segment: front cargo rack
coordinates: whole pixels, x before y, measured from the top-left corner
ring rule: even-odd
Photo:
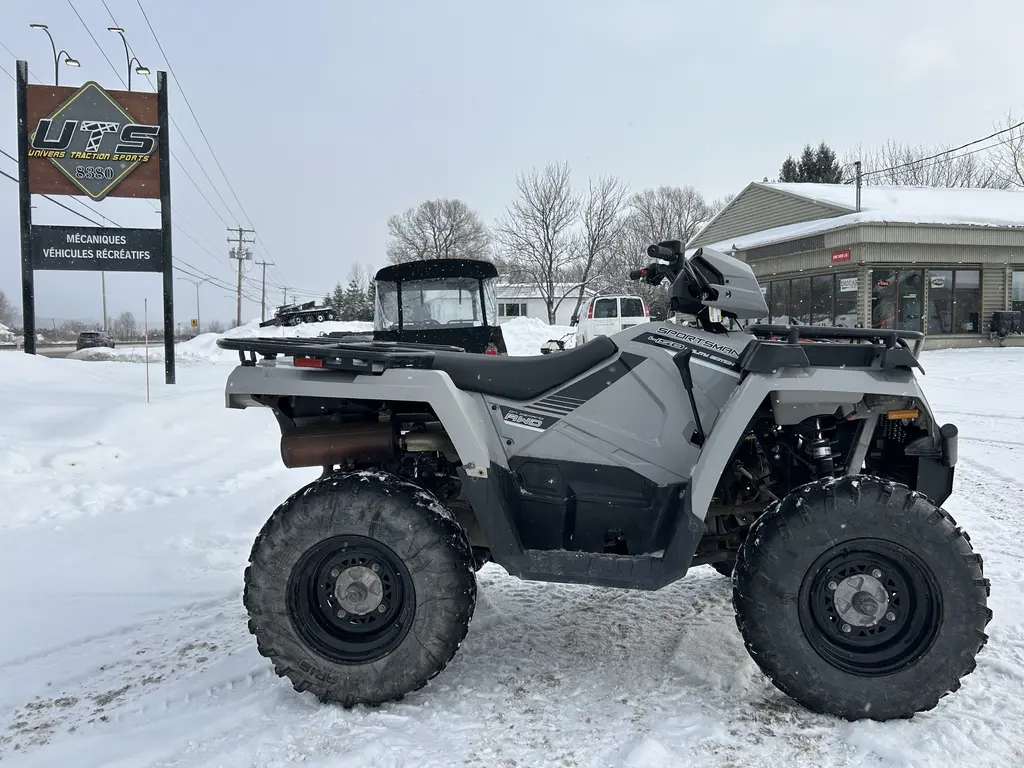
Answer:
[[[318,368],[349,372],[379,374],[390,368],[431,368],[435,351],[454,351],[463,352],[462,348],[452,346],[376,341],[339,341],[335,338],[322,337],[286,338],[262,337],[251,338],[239,337],[217,339],[217,345],[223,349],[237,350],[242,366],[255,366],[257,355],[268,360],[275,360],[278,356],[291,357],[297,367]]]
[[[918,359],[925,337],[924,333],[917,331],[816,326],[753,324],[744,330],[756,338],[744,351],[740,365],[751,373],[767,373],[783,368],[838,367],[885,369],[902,368],[917,368],[924,371]]]

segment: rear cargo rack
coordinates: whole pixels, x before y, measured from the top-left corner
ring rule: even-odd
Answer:
[[[390,368],[431,368],[436,350],[461,351],[461,348],[448,346],[375,341],[339,341],[335,338],[321,337],[287,338],[259,337],[255,338],[222,338],[217,340],[217,345],[224,349],[237,350],[242,366],[255,366],[258,354],[264,359],[275,360],[278,356],[291,357],[297,366],[359,373],[380,374]]]
[[[745,370],[755,373],[765,373],[785,368],[830,367],[887,369],[900,368],[917,368],[924,371],[918,359],[925,337],[923,332],[885,329],[847,328],[842,327],[756,324],[744,329],[756,338],[744,351],[740,364]],[[913,349],[907,342],[913,341]]]

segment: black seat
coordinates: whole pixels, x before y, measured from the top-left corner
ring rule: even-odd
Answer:
[[[446,371],[459,389],[515,400],[530,400],[586,371],[616,353],[617,347],[608,336],[600,336],[578,347],[545,355],[522,357],[435,351],[432,368]]]

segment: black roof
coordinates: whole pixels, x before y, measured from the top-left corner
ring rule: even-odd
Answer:
[[[498,277],[498,272],[494,264],[488,261],[467,259],[433,259],[431,260],[406,262],[381,268],[375,275],[376,281],[395,282],[402,280],[416,280],[452,277],[463,277],[477,279]]]

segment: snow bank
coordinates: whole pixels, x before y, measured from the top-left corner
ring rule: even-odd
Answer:
[[[178,363],[189,365],[213,363],[235,363],[238,359],[237,352],[219,348],[216,343],[219,338],[248,338],[263,337],[286,338],[314,337],[331,332],[372,332],[373,324],[366,322],[334,322],[312,323],[289,327],[260,327],[257,320],[219,334],[211,333],[201,334],[190,340],[176,344],[175,352]],[[522,356],[539,355],[541,346],[546,342],[568,335],[567,346],[574,346],[575,329],[567,326],[551,326],[535,318],[517,318],[501,325],[509,355]],[[114,348],[95,348],[78,351],[69,355],[70,360],[109,361],[139,363],[146,362],[147,351],[144,343],[120,344]],[[161,363],[164,358],[162,342],[152,342],[147,350],[150,363]]]
[[[220,348],[215,344],[219,338],[249,338],[262,337],[285,338],[313,337],[332,332],[372,331],[373,323],[361,322],[334,322],[312,323],[289,327],[260,327],[257,319],[221,334],[209,333],[201,334],[187,341],[176,343],[175,352],[177,362],[185,364],[220,363],[233,363],[238,361],[237,352]],[[82,350],[72,353],[68,358],[81,360],[131,362],[136,363],[145,362],[147,353],[144,343],[120,344],[114,348],[95,348]],[[149,344],[148,357],[150,362],[162,362],[164,358],[163,342],[156,341]]]

